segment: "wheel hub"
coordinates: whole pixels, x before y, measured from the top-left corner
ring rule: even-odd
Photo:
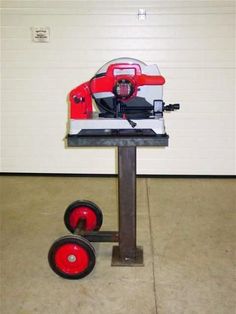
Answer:
[[[72,254],[67,257],[68,261],[72,263],[76,261],[76,256]]]

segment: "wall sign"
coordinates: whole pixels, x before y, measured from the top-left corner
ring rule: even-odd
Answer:
[[[34,42],[40,42],[45,43],[49,42],[50,38],[50,28],[48,27],[32,27],[32,38]]]

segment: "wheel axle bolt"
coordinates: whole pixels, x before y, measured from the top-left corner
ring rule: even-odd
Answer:
[[[73,263],[74,262],[76,261],[76,256],[74,255],[69,255],[67,259],[68,259],[68,261]]]

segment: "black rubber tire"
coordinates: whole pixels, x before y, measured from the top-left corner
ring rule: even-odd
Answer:
[[[90,231],[97,231],[101,228],[103,221],[103,215],[101,210],[97,205],[90,201],[86,200],[77,200],[69,205],[66,210],[64,216],[64,222],[67,229],[72,233],[74,233],[75,228],[72,227],[70,223],[70,216],[71,214],[74,210],[75,209],[81,206],[85,206],[90,208],[94,213],[96,216],[97,221],[96,224],[95,228],[92,230]]]
[[[51,268],[56,274],[65,279],[69,279],[73,280],[77,279],[81,279],[91,273],[95,265],[96,261],[95,250],[94,248],[89,241],[82,237],[73,235],[68,235],[70,236],[65,236],[58,239],[53,243],[49,251],[48,256],[48,261]],[[89,264],[87,268],[83,271],[76,274],[70,274],[63,271],[56,265],[55,259],[55,255],[58,249],[62,247],[65,244],[71,244],[69,243],[74,243],[85,249],[88,255],[89,259]]]

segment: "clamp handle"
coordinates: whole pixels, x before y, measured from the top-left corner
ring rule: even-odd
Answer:
[[[180,104],[168,104],[170,105],[165,105],[163,111],[170,111],[179,110],[180,108]]]

